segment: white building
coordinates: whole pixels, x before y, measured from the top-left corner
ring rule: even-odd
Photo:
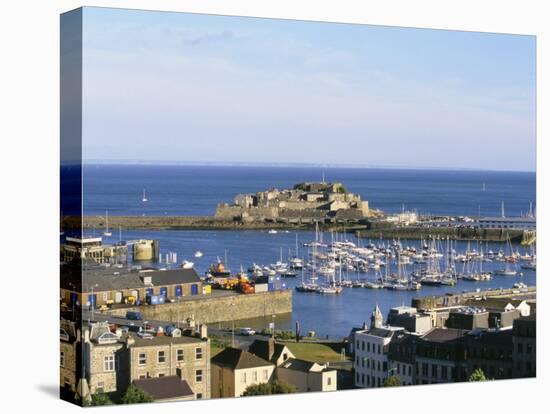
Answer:
[[[482,217],[478,219],[476,224],[478,228],[487,229],[503,229],[526,230],[536,230],[536,218],[533,216],[525,216],[523,217]]]
[[[371,316],[371,325],[370,329],[356,332],[354,336],[355,340],[354,348],[355,352],[354,366],[355,370],[355,385],[358,387],[364,387],[371,388],[383,386],[384,380],[390,376],[394,375],[394,367],[390,362],[388,358],[389,345],[394,335],[404,332],[404,329],[400,327],[383,326],[383,318],[380,310],[377,305]]]

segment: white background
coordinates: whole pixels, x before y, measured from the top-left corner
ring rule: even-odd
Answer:
[[[501,381],[482,384],[431,385],[397,389],[363,390],[332,393],[179,403],[109,408],[121,413],[142,413],[160,409],[164,412],[192,410],[213,410],[278,412],[282,410],[331,412],[352,411],[363,412],[375,410],[413,412],[421,411],[478,412],[482,410],[529,411],[548,400],[548,360],[541,351],[550,327],[540,328],[546,323],[548,288],[545,259],[547,226],[546,211],[547,194],[543,190],[548,168],[545,164],[549,126],[550,14],[545,8],[545,1],[469,1],[438,1],[408,0],[379,2],[357,1],[254,0],[196,1],[64,1],[60,0],[24,1],[3,1],[0,7],[0,94],[0,155],[1,159],[0,214],[1,289],[0,338],[0,403],[5,412],[36,410],[43,412],[67,412],[79,409],[58,399],[58,262],[59,78],[59,13],[84,5],[137,8],[265,17],[272,17],[512,33],[537,35],[538,110],[538,151],[537,190],[539,274],[538,281],[538,379]]]

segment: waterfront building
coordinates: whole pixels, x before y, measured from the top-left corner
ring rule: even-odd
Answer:
[[[237,397],[242,396],[248,386],[266,383],[270,383],[273,379],[275,368],[275,364],[246,351],[239,349],[230,347],[225,349],[211,359],[211,365],[211,391],[212,398]]]
[[[359,387],[381,387],[385,379],[390,376],[392,367],[389,362],[388,355],[389,345],[393,337],[397,334],[406,332],[403,328],[399,327],[384,326],[382,314],[377,305],[371,316],[371,327],[367,330],[354,332],[355,344],[354,366],[355,372],[355,385]]]
[[[61,246],[61,263],[69,263],[76,260],[92,260],[99,264],[107,263],[114,264],[127,264],[128,260],[128,246],[124,243],[120,243],[112,245],[103,245],[101,237],[73,237],[67,236],[64,242]]]
[[[131,296],[131,302],[145,301],[147,296],[159,295],[167,299],[172,298],[176,299],[183,296],[197,295],[202,294],[202,283],[195,269],[182,269],[184,268],[160,270],[149,268],[144,269],[119,266],[104,266],[88,261],[82,265],[64,264],[61,269],[61,300],[70,309],[77,303],[94,307],[113,304],[126,303]]]
[[[481,217],[475,222],[475,226],[476,226],[482,229],[499,229],[522,230],[536,230],[536,218],[533,216],[525,216],[523,217]]]

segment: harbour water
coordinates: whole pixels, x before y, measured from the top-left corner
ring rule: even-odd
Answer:
[[[422,286],[421,291],[392,291],[384,289],[347,288],[339,295],[326,295],[293,292],[293,315],[279,317],[275,320],[277,329],[294,329],[295,321],[299,321],[303,333],[313,329],[320,336],[345,337],[353,326],[359,326],[369,319],[370,313],[375,305],[379,306],[385,315],[391,307],[410,304],[413,297],[427,295],[437,295],[465,290],[496,288],[511,288],[516,282],[522,282],[530,286],[536,285],[535,271],[521,269],[516,276],[494,276],[491,281],[475,282],[459,280],[455,286]],[[122,238],[129,240],[144,238],[159,239],[162,255],[172,252],[177,253],[178,263],[185,259],[194,262],[196,269],[202,276],[211,264],[219,258],[223,261],[227,255],[227,265],[234,272],[239,271],[241,264],[245,270],[254,263],[268,265],[279,260],[282,247],[284,259],[295,252],[296,232],[271,234],[266,231],[171,231],[123,231]],[[299,254],[307,257],[307,250],[303,246],[303,242],[315,240],[314,232],[298,232]],[[257,329],[266,328],[272,317],[239,322],[237,326],[250,326]],[[291,289],[302,281],[299,271],[297,278],[284,278],[283,282]],[[374,272],[356,274],[351,272],[346,276],[354,281],[357,277],[375,279]],[[504,266],[501,262],[483,263],[484,270],[488,271]],[[503,243],[489,243],[487,247],[495,252],[506,249]],[[420,240],[401,240],[403,245],[420,247]],[[119,234],[115,231],[112,237],[103,237],[106,243],[118,241]],[[459,242],[455,245],[457,252],[463,252],[467,247],[466,242]],[[514,245],[514,251],[528,252],[528,248]],[[347,240],[359,243],[353,235],[346,235]],[[204,255],[199,258],[194,257],[195,250],[200,250]],[[408,265],[406,271],[412,271],[415,267]],[[369,240],[361,240],[360,243],[368,244]],[[457,269],[461,270],[462,264],[457,263]],[[330,240],[330,236],[325,233],[325,239]],[[381,240],[371,240],[377,244]],[[396,271],[394,265],[390,271]],[[387,244],[392,241],[382,240]]]
[[[212,215],[218,202],[230,202],[237,193],[262,191],[269,187],[286,188],[302,181],[320,181],[323,171],[319,168],[156,166],[99,166],[86,166],[84,176],[84,214],[89,215],[104,215],[107,209],[110,215]],[[350,191],[358,193],[374,207],[389,212],[401,211],[402,207],[422,213],[449,215],[500,215],[501,202],[505,202],[506,214],[519,215],[528,211],[530,202],[535,202],[535,174],[510,172],[389,170],[331,168],[324,171],[327,181],[341,181]],[[328,295],[294,292],[292,315],[275,317],[276,329],[293,329],[295,321],[299,321],[302,333],[313,330],[320,336],[345,337],[353,326],[359,326],[368,319],[373,308],[377,303],[385,315],[392,306],[409,305],[413,297],[488,288],[509,288],[519,281],[531,286],[536,284],[535,271],[521,269],[516,276],[494,276],[491,281],[475,282],[459,280],[455,286],[423,286],[420,291],[391,291],[383,289],[346,288],[340,295]],[[122,240],[156,239],[160,242],[161,254],[177,252],[179,262],[186,260],[193,261],[198,272],[202,274],[220,257],[236,273],[242,265],[245,270],[254,263],[268,265],[278,260],[282,249],[284,257],[295,253],[296,233],[280,231],[274,235],[264,231],[147,231],[123,230]],[[240,321],[238,326],[250,326],[257,329],[265,328],[273,317],[269,316],[263,319]],[[308,256],[302,244],[315,238],[314,232],[298,232],[299,256]],[[299,273],[297,277],[284,279],[287,288],[293,288],[302,281]],[[482,247],[497,252],[506,248],[505,244],[491,243]],[[117,242],[120,236],[117,229],[112,229],[113,236],[103,238],[105,243]],[[489,271],[502,266],[500,262],[484,263],[485,270]],[[420,247],[420,241],[401,240],[403,245]],[[455,247],[458,252],[465,252],[466,242],[458,242]],[[359,241],[352,235],[345,235],[350,241],[367,245],[368,240]],[[148,203],[141,202],[143,188],[147,191]],[[527,252],[527,248],[513,245],[514,251]],[[383,242],[387,245],[392,240],[372,240],[375,244]],[[193,256],[197,249],[205,254],[199,258]],[[374,272],[358,276],[374,278]],[[350,273],[347,277],[353,280],[358,275]],[[95,229],[96,234],[100,235],[103,229]],[[330,241],[330,235],[325,234],[325,239]],[[414,269],[409,265],[408,272]]]

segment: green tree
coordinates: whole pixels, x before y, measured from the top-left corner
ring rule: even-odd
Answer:
[[[285,394],[292,393],[296,392],[296,388],[292,385],[282,381],[277,380],[272,383],[266,383],[251,385],[247,387],[242,396],[266,395],[279,394]]]
[[[489,379],[485,376],[485,373],[479,368],[472,372],[472,373],[469,378],[470,383],[471,382],[486,381]]]
[[[92,396],[90,405],[92,406],[96,406],[113,405],[113,403],[107,394],[103,393],[100,392],[93,395]]]
[[[122,398],[122,404],[129,404],[142,403],[153,402],[153,397],[149,394],[139,389],[133,384],[131,384]]]
[[[384,379],[383,386],[386,387],[390,387],[401,386],[402,384],[401,379],[397,376],[393,375]]]

